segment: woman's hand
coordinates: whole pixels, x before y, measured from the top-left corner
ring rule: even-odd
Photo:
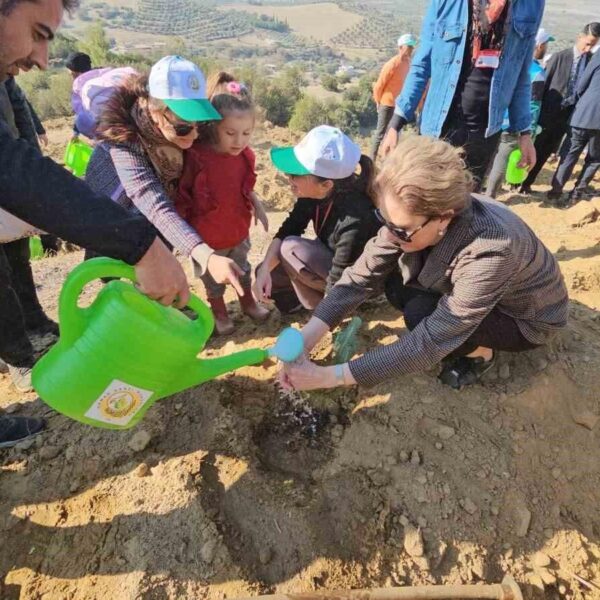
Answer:
[[[253,205],[254,223],[256,226],[259,221],[263,227],[265,232],[268,232],[269,225],[268,218],[267,214],[261,201],[255,194],[253,197]]]
[[[272,290],[272,280],[270,270],[263,268],[259,268],[256,274],[256,279],[253,285],[253,293],[257,301],[262,302],[268,301],[270,299]]]
[[[243,275],[243,271],[232,259],[212,253],[208,259],[207,266],[207,271],[218,284],[229,284],[233,286],[236,291],[241,297],[245,294],[239,278]]]
[[[318,366],[309,360],[306,355],[302,355],[302,357],[293,363],[285,363],[282,369],[278,374],[277,379],[282,388],[286,389],[301,390],[307,390],[331,388],[335,387],[339,384],[337,380],[333,366],[327,367]]]

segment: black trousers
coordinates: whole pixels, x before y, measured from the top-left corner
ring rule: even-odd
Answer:
[[[564,157],[561,157],[561,161],[552,181],[552,189],[555,191],[562,191],[571,176],[580,156],[587,146],[588,150],[582,170],[575,184],[575,190],[580,191],[586,188],[591,182],[600,167],[600,130],[577,128],[573,126],[570,130],[570,142],[568,151]]]
[[[451,358],[469,355],[480,346],[500,351],[515,352],[521,352],[538,347],[523,336],[514,319],[502,313],[494,308],[484,319],[468,340],[448,356]],[[385,292],[389,302],[403,313],[404,318],[407,328],[411,331],[425,318],[434,312],[441,297],[437,294],[405,286],[397,273],[386,280]]]
[[[466,127],[463,120],[455,116],[450,116],[444,125],[441,137],[454,146],[459,147],[463,147],[465,154],[465,162],[467,167],[471,172],[475,179],[475,184],[474,191],[479,192],[482,187],[483,181],[490,167],[497,150],[500,138],[500,132],[489,137],[485,137],[485,130],[471,130]]]
[[[521,186],[525,187],[529,187],[535,182],[537,177],[551,155],[558,151],[564,136],[568,130],[568,122],[572,111],[569,109],[558,114],[555,121],[547,125],[535,139],[536,158],[536,163]]]
[[[32,346],[26,332],[26,325],[24,309],[28,311],[30,316],[35,315],[35,307],[39,307],[29,264],[28,239],[0,245],[0,357],[4,362],[17,367],[32,367],[34,362],[34,354]],[[24,247],[28,248],[26,265],[23,260],[25,253]],[[33,286],[33,298],[31,292],[31,286]]]
[[[376,128],[373,134],[370,155],[373,161],[377,158],[378,151],[382,141],[387,131],[391,119],[394,113],[395,107],[391,107],[383,105],[378,105],[377,112],[378,115]]]

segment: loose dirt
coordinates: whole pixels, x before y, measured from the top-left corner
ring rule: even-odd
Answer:
[[[458,393],[438,384],[435,371],[401,377],[372,389],[340,390],[282,396],[273,385],[275,366],[247,368],[156,403],[136,429],[120,432],[94,429],[69,420],[46,407],[35,395],[17,396],[4,378],[0,382],[0,406],[16,414],[46,416],[48,431],[29,442],[0,454],[0,597],[4,599],[219,599],[267,592],[425,584],[498,582],[506,572],[517,578],[526,598],[600,599],[600,397],[597,379],[600,368],[600,220],[594,220],[593,207],[600,211],[600,197],[567,210],[548,208],[537,195],[529,197],[508,194],[502,199],[529,223],[559,259],[572,297],[570,327],[546,348],[519,355],[504,355],[483,383]],[[228,297],[239,330],[229,339],[212,339],[204,352],[215,357],[240,348],[270,345],[284,325],[301,325],[305,317],[284,318],[275,313],[260,327],[243,318],[232,295]],[[274,231],[291,201],[283,179],[266,163],[268,145],[294,141],[286,131],[267,129],[258,135],[259,191],[268,201]],[[401,317],[384,303],[373,302],[359,312],[365,323],[359,337],[359,351],[393,341],[405,329]],[[41,301],[55,319],[57,294],[64,277],[83,257],[80,251],[33,263]],[[270,237],[255,229],[252,260],[256,264]],[[61,123],[48,131],[59,153],[68,134]],[[331,361],[330,345],[322,344],[317,355],[322,362]],[[93,285],[86,293],[90,299],[98,289]]]

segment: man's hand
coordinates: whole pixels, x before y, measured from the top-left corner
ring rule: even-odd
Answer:
[[[535,147],[532,140],[531,135],[521,135],[519,138],[519,147],[521,151],[521,159],[517,166],[520,168],[526,168],[530,169],[535,165],[537,160]]]
[[[236,291],[241,297],[245,294],[239,278],[243,275],[243,271],[232,259],[212,253],[207,261],[207,271],[218,284],[229,284],[233,286]]]
[[[175,303],[178,308],[184,307],[189,300],[190,292],[185,274],[179,262],[159,238],[156,238],[144,256],[135,266],[137,280],[140,291],[164,305],[171,305]]]
[[[38,140],[39,139],[41,145],[45,148],[48,146],[49,142],[49,140],[47,134],[42,134],[38,136]]]
[[[394,150],[398,143],[399,136],[399,132],[394,129],[390,128],[387,132],[382,143],[381,148],[381,152],[384,157]]]

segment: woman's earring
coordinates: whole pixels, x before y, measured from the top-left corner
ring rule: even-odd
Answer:
[[[445,228],[444,230],[438,230],[438,233],[439,237],[445,236],[444,235],[446,232]]]

